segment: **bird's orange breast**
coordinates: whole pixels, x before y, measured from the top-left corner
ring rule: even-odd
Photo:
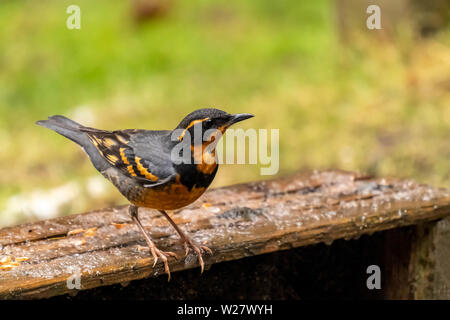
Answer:
[[[162,210],[174,210],[188,205],[196,200],[205,192],[206,188],[200,187],[194,187],[190,190],[178,181],[166,185],[158,188],[143,188],[137,192],[135,197],[129,199],[135,206],[145,207]]]

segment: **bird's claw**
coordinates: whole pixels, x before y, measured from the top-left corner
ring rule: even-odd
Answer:
[[[199,245],[201,246],[196,245],[194,242],[189,239],[186,239],[184,243],[185,249],[185,256],[187,256],[189,252],[190,249],[194,250],[196,253],[198,257],[199,262],[201,269],[201,273],[203,273],[204,269],[204,263],[202,255],[204,251],[205,252],[208,253],[212,255],[213,253],[211,249],[205,246]]]
[[[171,277],[170,271],[168,263],[168,257],[172,257],[177,258],[176,254],[172,252],[168,251],[162,251],[155,247],[157,246],[154,246],[150,247],[150,250],[154,259],[153,267],[154,269],[159,257],[163,261],[164,265],[165,272],[167,273],[168,277],[168,281],[170,281]]]

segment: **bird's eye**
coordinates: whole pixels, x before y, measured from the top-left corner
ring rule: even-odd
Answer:
[[[210,119],[206,119],[204,122],[205,127],[210,127],[212,123],[212,120]]]

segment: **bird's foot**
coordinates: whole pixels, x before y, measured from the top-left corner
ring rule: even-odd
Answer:
[[[172,252],[168,251],[164,251],[160,250],[153,244],[152,246],[149,246],[152,255],[154,259],[154,263],[153,266],[154,268],[159,258],[163,261],[164,265],[165,272],[167,273],[169,282],[171,277],[170,270],[168,263],[168,257],[172,257],[177,258],[176,254]]]
[[[187,256],[189,252],[190,248],[191,249],[196,252],[199,262],[201,269],[201,273],[203,273],[204,269],[204,263],[202,255],[204,253],[208,253],[212,255],[213,253],[211,249],[205,246],[200,245],[196,245],[190,238],[186,237],[184,240],[185,254],[185,256]]]
[[[169,251],[167,252],[159,250],[154,243],[151,238],[147,233],[143,226],[138,217],[138,207],[133,205],[129,205],[129,212],[133,220],[136,224],[143,235],[148,246],[154,259],[153,267],[155,266],[159,258],[163,261],[165,271],[168,275],[168,280],[169,282],[171,277],[168,262],[168,257],[172,257],[177,258],[175,253]]]

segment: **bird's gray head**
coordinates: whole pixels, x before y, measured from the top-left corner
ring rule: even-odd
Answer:
[[[190,137],[194,137],[195,130],[201,129],[202,137],[201,141],[211,141],[211,137],[215,132],[219,132],[222,134],[232,125],[236,123],[253,117],[253,115],[248,113],[234,114],[230,114],[222,110],[211,108],[206,108],[204,109],[199,109],[188,114],[180,123],[176,128],[180,133],[178,137],[179,141],[183,140],[187,133],[189,133]]]

